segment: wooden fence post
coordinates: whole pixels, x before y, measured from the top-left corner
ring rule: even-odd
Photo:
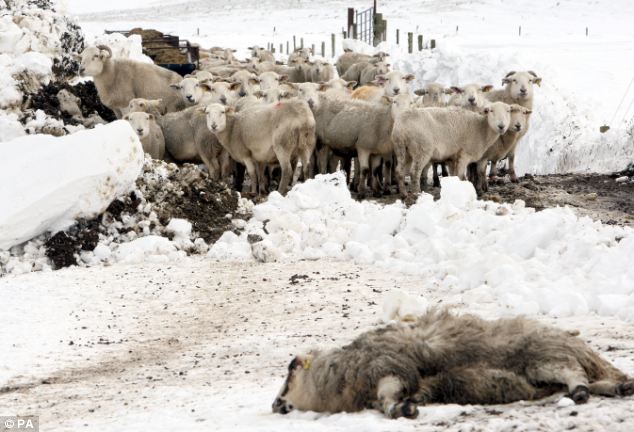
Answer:
[[[297,48],[296,41],[296,37],[294,34],[293,36],[293,53]]]
[[[302,36],[300,39],[300,48],[303,49],[304,47],[304,41]]]
[[[280,54],[283,54],[284,50],[283,52],[283,45],[284,44],[280,43],[280,48],[279,50]]]
[[[418,50],[421,51],[422,51],[423,47],[423,35],[418,35]]]
[[[435,49],[436,47],[436,43],[435,39],[431,39],[430,44],[430,49]]]
[[[291,53],[290,52],[289,46],[290,44],[288,40],[286,43],[286,53],[287,55]]]
[[[314,57],[315,55],[315,44],[312,44],[311,47],[311,53]]]
[[[326,55],[326,53],[325,43],[323,40],[321,43],[321,55],[324,59]]]
[[[399,45],[400,43],[400,31],[398,28],[396,31],[396,44]]]
[[[348,8],[347,21],[347,27],[346,31],[348,36],[352,37],[354,31],[353,28],[354,26],[355,12],[354,8]]]
[[[335,39],[335,33],[331,34],[331,42],[332,56],[334,59],[335,55],[335,46],[336,48]]]
[[[413,34],[412,32],[408,32],[408,53],[410,53],[410,55],[413,51]]]

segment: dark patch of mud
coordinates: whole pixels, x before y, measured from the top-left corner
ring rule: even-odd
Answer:
[[[38,92],[29,94],[24,96],[24,105],[25,109],[30,109],[34,111],[39,109],[44,111],[48,115],[64,122],[64,124],[77,125],[80,123],[67,114],[60,110],[57,94],[61,89],[66,89],[81,100],[81,110],[85,118],[96,112],[100,116],[106,121],[111,122],[117,119],[112,111],[100,102],[97,90],[93,82],[87,81],[73,86],[65,82],[53,82],[41,88]]]

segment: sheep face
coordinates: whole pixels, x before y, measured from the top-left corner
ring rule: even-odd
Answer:
[[[157,111],[162,114],[165,114],[165,107],[163,104],[163,99],[149,99],[137,98],[131,100],[128,104],[128,113],[139,112],[147,112],[152,109],[158,110]]]
[[[445,89],[443,85],[436,83],[428,83],[424,89],[416,90],[415,93],[416,94],[423,97],[423,102],[425,106],[443,106],[445,103],[445,95],[452,91],[448,89]]]
[[[494,86],[489,85],[481,86],[477,84],[470,84],[463,87],[450,87],[454,94],[455,93],[459,95],[459,105],[471,109],[481,108],[488,103],[483,94],[490,91]]]
[[[242,70],[235,73],[231,76],[232,90],[236,91],[239,97],[243,97],[251,95],[258,89],[254,88],[259,84],[259,79],[253,74],[247,71]]]
[[[134,112],[126,115],[124,119],[128,121],[137,135],[138,135],[139,139],[143,139],[149,136],[150,132],[151,123],[154,119],[154,115],[141,112]]]
[[[180,92],[183,98],[188,104],[192,105],[197,104],[204,95],[204,90],[201,86],[200,81],[196,78],[191,77],[183,79],[179,84],[173,84],[169,86]]]
[[[511,105],[511,113],[509,131],[511,132],[518,133],[523,131],[526,129],[529,117],[532,111],[520,105],[513,104],[515,105]]]
[[[377,75],[385,75],[389,73],[390,71],[390,65],[384,62],[380,62],[375,65]]]
[[[309,106],[312,110],[318,109],[320,101],[319,94],[319,85],[315,83],[302,83],[297,85],[298,91],[298,97],[303,100],[307,102]]]
[[[351,90],[357,84],[356,81],[351,81],[349,82],[344,80],[340,78],[335,78],[325,83],[327,89],[340,90]]]
[[[399,71],[393,71],[383,75],[378,75],[374,83],[383,87],[385,91],[385,95],[391,97],[408,92],[408,88],[407,84],[416,78],[413,74],[404,74]]]
[[[522,100],[531,99],[533,96],[533,84],[541,85],[541,78],[531,71],[527,71],[523,72],[509,72],[502,81],[502,85],[506,85],[507,90],[513,99]]]
[[[275,72],[271,71],[267,72],[264,72],[259,75],[260,90],[265,91],[279,87],[280,83],[286,80],[286,75],[281,76]]]
[[[232,108],[219,104],[213,103],[205,107],[204,111],[206,115],[207,126],[212,133],[217,133],[222,132],[226,129],[227,121],[227,115],[232,114],[233,112]]]
[[[276,87],[278,88],[274,88],[264,91],[260,91],[256,92],[256,96],[264,98],[266,103],[274,103],[279,102],[284,99],[287,99],[293,97],[293,94],[287,90],[281,87]]]
[[[314,386],[310,385],[309,375],[311,366],[314,356],[308,355],[306,356],[298,356],[293,359],[289,365],[287,377],[280,391],[272,404],[272,409],[274,413],[283,414],[287,414],[295,409],[298,409],[303,411],[310,410],[314,408],[312,401],[316,393]]]
[[[97,76],[102,73],[105,61],[111,57],[111,53],[107,50],[96,47],[88,47],[80,55],[81,59],[80,63],[79,72],[81,76]]]
[[[213,76],[211,72],[207,71],[197,71],[194,76],[201,83],[212,83],[213,81]]]
[[[414,102],[411,96],[407,93],[403,93],[396,96],[392,98],[384,96],[386,102],[391,103],[392,112],[395,117],[407,110],[411,108]]]
[[[207,99],[204,100],[208,103],[218,103],[224,105],[226,105],[233,99],[231,95],[231,84],[224,82],[220,81],[212,84],[201,84],[202,87],[207,90]]]
[[[489,127],[497,133],[501,135],[505,133],[508,129],[511,121],[511,107],[507,104],[500,102],[494,102],[483,108],[481,112],[486,115]]]
[[[67,113],[71,115],[81,115],[81,111],[80,107],[81,103],[80,99],[65,89],[61,89],[57,94],[57,98],[59,102],[60,110]]]

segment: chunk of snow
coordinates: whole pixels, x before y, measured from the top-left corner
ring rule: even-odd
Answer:
[[[91,218],[104,211],[113,199],[129,191],[142,170],[144,154],[140,142],[128,122],[119,121],[109,125],[58,138],[46,135],[25,136],[0,144],[0,151],[3,155],[0,165],[0,207],[0,249],[7,249],[47,231],[57,231],[72,225],[77,218]]]
[[[383,321],[388,322],[393,320],[398,321],[414,321],[419,316],[424,314],[428,309],[429,305],[427,300],[422,297],[413,295],[401,290],[390,290],[383,296],[382,313],[382,317]]]

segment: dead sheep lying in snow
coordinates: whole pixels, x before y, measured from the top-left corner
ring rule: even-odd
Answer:
[[[629,396],[634,394],[634,381],[601,357],[574,333],[548,326],[522,317],[488,321],[472,315],[457,316],[446,310],[435,309],[420,316],[416,322],[394,324],[366,332],[347,345],[327,352],[313,351],[306,355],[297,357],[289,364],[289,374],[273,405],[273,412],[285,414],[293,410],[324,412],[354,412],[369,408],[379,409],[389,418],[405,417],[414,418],[418,413],[417,405],[430,403],[495,404],[537,399],[565,390],[576,403],[586,403],[590,394],[608,396]]]

